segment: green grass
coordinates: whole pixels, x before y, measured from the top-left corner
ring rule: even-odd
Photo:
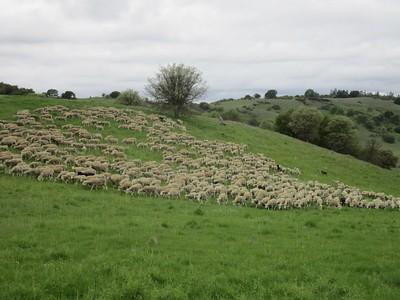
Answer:
[[[92,191],[78,185],[36,181],[28,177],[15,177],[0,173],[0,299],[400,299],[400,212],[389,210],[345,209],[271,211],[245,207],[221,206],[212,201],[202,205],[182,199],[166,199],[124,195],[116,190]],[[250,151],[263,153],[290,167],[298,167],[303,171],[302,180],[317,179],[328,183],[337,179],[362,188],[400,195],[400,175],[398,170],[389,171],[273,132],[231,122],[224,126],[205,116],[193,116],[184,120],[189,132],[199,138],[224,140],[248,144]],[[9,119],[18,110],[54,104],[76,107],[116,105],[110,100],[83,100],[71,101],[53,100],[31,97],[0,97],[0,119]],[[106,132],[121,139],[132,134],[112,127]],[[146,159],[144,155],[131,148],[130,156]],[[157,152],[148,151],[148,159],[157,159]],[[320,169],[328,170],[328,176],[321,176]]]
[[[28,178],[0,175],[0,236],[0,299],[9,299],[235,299],[398,299],[400,295],[400,256],[398,249],[400,242],[400,222],[397,212],[388,211],[347,209],[272,211],[230,206],[220,206],[210,203],[201,206],[187,201],[124,196],[115,191],[89,191],[79,186],[48,182],[40,183]]]

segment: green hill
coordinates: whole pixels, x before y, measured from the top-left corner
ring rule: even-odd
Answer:
[[[218,101],[211,104],[211,108],[222,108],[225,112],[231,110],[238,112],[243,123],[253,119],[257,120],[262,126],[272,129],[275,119],[279,113],[302,106],[315,107],[327,115],[344,115],[350,117],[357,126],[356,135],[364,145],[368,139],[374,138],[381,142],[384,148],[392,150],[396,156],[400,157],[400,134],[393,129],[400,126],[400,105],[394,104],[393,100],[383,100],[378,98],[366,97],[359,97],[357,98],[323,98],[324,101],[311,100],[309,99],[300,101],[293,98],[288,99],[284,98],[272,99],[255,99],[247,100],[245,99]],[[392,112],[395,118],[393,123],[387,120],[379,121],[379,116],[385,115],[385,112]],[[392,144],[386,143],[381,139],[384,134],[389,134],[395,136],[395,143]],[[377,120],[378,124],[375,123],[374,116]],[[370,121],[367,125],[365,120]],[[207,114],[212,116],[212,113]]]
[[[214,202],[198,203],[185,200],[126,195],[114,189],[93,191],[79,185],[45,181],[41,182],[29,177],[0,174],[0,298],[5,299],[266,299],[398,299],[400,295],[399,282],[400,256],[397,250],[400,245],[400,223],[397,210],[341,209],[314,209],[275,211],[228,205],[218,205]],[[289,167],[297,167],[302,171],[301,180],[314,180],[331,183],[337,180],[363,189],[400,195],[400,170],[385,170],[372,165],[271,131],[232,122],[223,127],[213,118],[195,115],[182,119],[189,133],[200,139],[215,139],[247,144],[251,152],[262,153]],[[67,100],[49,99],[32,96],[0,96],[0,119],[11,119],[17,111],[59,104],[72,108],[99,106],[125,107],[110,100],[98,99]],[[156,161],[158,153],[132,148],[128,157]],[[126,132],[112,124],[104,132],[122,138],[127,136]],[[152,107],[133,107],[133,109],[151,111]],[[326,170],[328,174],[322,176],[320,170]]]

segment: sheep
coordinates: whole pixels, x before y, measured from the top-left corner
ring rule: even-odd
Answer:
[[[14,136],[7,136],[1,139],[0,144],[10,146],[12,146],[16,144],[18,140],[18,138]]]
[[[116,144],[118,143],[118,139],[110,135],[106,137],[105,136],[104,140],[112,144]]]
[[[221,192],[223,193],[220,193],[217,199],[217,201],[219,204],[224,203],[228,201],[228,194],[225,192]]]
[[[334,186],[320,184],[316,182],[302,183],[293,178],[302,174],[298,168],[287,168],[260,154],[248,153],[246,145],[206,140],[198,140],[186,133],[184,126],[168,118],[112,108],[91,108],[83,110],[55,106],[38,109],[33,116],[29,111],[17,112],[17,122],[0,122],[0,160],[2,167],[10,173],[32,175],[41,180],[54,177],[65,182],[77,181],[93,189],[101,187],[101,181],[109,180],[121,190],[128,193],[141,193],[166,197],[178,197],[184,193],[188,199],[203,201],[215,195],[218,203],[231,202],[242,205],[253,203],[259,207],[278,209],[286,209],[297,207],[306,207],[311,205],[341,207],[400,207],[400,199],[380,193],[363,192],[339,183]],[[143,163],[139,161],[128,162],[123,147],[117,145],[119,140],[109,135],[104,140],[100,133],[91,133],[80,126],[69,124],[62,126],[60,130],[54,123],[43,126],[35,120],[47,120],[51,122],[55,119],[65,120],[73,117],[81,118],[83,126],[94,126],[101,130],[105,126],[110,126],[110,122],[103,119],[112,119],[119,123],[118,127],[134,130],[146,131],[147,140],[138,143],[133,137],[123,139],[122,143],[127,145],[134,144],[138,147],[162,152],[163,163]],[[93,156],[78,156],[77,152],[97,149],[108,155],[106,159]],[[7,151],[10,147],[21,154],[16,155]],[[45,172],[46,168],[52,169],[53,174],[49,175]],[[28,166],[22,160],[34,160]],[[73,166],[73,172],[65,170],[68,166]],[[108,174],[109,169],[120,174]],[[161,182],[168,184],[161,187]]]
[[[92,168],[88,167],[74,167],[74,169],[77,175],[81,175],[88,176],[96,175],[96,170]]]
[[[90,188],[90,190],[93,190],[94,188],[98,188],[102,187],[106,189],[107,189],[107,176],[104,176],[103,174],[101,175],[96,175],[88,176],[82,180],[82,185],[91,187]]]
[[[27,164],[23,162],[21,162],[19,163],[13,167],[10,171],[11,174],[14,174],[19,176],[23,175],[31,169],[31,167]]]
[[[40,173],[37,179],[40,181],[43,181],[45,179],[49,179],[53,177],[54,176],[54,172],[53,168],[49,167],[43,167],[40,169]]]
[[[131,137],[132,138],[126,138],[122,140],[123,143],[128,144],[135,144],[137,142],[136,139]]]
[[[72,182],[74,180],[75,176],[75,172],[66,171],[62,171],[58,174],[57,179],[58,179],[64,182]]]

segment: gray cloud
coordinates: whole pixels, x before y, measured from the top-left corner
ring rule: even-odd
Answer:
[[[278,0],[260,1],[196,0],[192,1],[174,0],[156,0],[140,1],[118,0],[3,0],[0,12],[0,80],[43,91],[54,87],[60,90],[72,89],[80,96],[98,95],[117,89],[134,88],[142,91],[147,78],[153,75],[161,65],[177,62],[193,65],[201,70],[210,88],[207,98],[234,97],[256,92],[262,93],[268,88],[277,88],[281,94],[302,92],[311,87],[323,92],[335,87],[341,88],[400,92],[400,3],[396,0]]]

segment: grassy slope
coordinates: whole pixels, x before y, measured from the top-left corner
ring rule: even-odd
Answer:
[[[0,299],[20,298],[140,299],[140,296],[164,299],[204,299],[217,298],[266,299],[400,299],[400,257],[398,250],[400,243],[400,223],[397,212],[348,209],[340,210],[312,210],[268,211],[242,207],[220,206],[210,203],[203,205],[185,201],[125,196],[116,191],[89,191],[79,186],[35,181],[29,178],[0,175]],[[249,144],[250,150],[264,153],[289,166],[297,166],[303,170],[303,179],[333,180],[337,178],[354,185],[399,194],[399,173],[381,169],[275,133],[232,122],[223,127],[206,117],[194,117],[185,121],[190,133],[203,138],[215,138]],[[110,101],[98,100],[69,102],[58,100],[40,100],[27,97],[8,98],[0,97],[0,118],[8,118],[17,110],[58,103],[80,107],[86,105],[114,105]],[[328,177],[319,177],[320,168],[328,169]]]
[[[243,100],[225,101],[212,104],[221,107],[223,107],[225,111],[232,109],[242,109],[243,106],[254,107],[250,114],[240,114],[245,122],[254,117],[261,122],[265,121],[272,125],[278,113],[297,107],[304,106],[304,104],[296,100],[278,99],[270,99],[266,100],[262,99],[256,100]],[[330,103],[342,108],[346,111],[350,109],[375,115],[387,111],[391,111],[397,114],[400,114],[400,105],[393,104],[393,101],[376,99],[367,97],[361,97],[359,98],[349,98],[343,99],[327,98],[331,101]],[[396,144],[390,144],[384,143],[378,136],[378,138],[386,149],[392,150],[396,155],[400,157],[400,135],[394,132],[390,132],[396,137]],[[361,142],[364,143],[371,138],[372,133],[362,126],[358,125],[359,130],[357,134]],[[306,105],[320,108],[328,103],[308,100]],[[275,110],[270,108],[274,105],[279,105],[281,109]],[[372,109],[372,111],[368,113],[368,108]],[[257,102],[258,102],[257,106],[252,105]],[[329,112],[322,110],[324,114]]]
[[[339,180],[347,184],[359,187],[366,190],[382,191],[400,196],[400,169],[386,170],[356,159],[350,156],[339,154],[311,144],[305,143],[299,140],[267,130],[257,128],[234,122],[227,122],[228,126],[222,126],[214,119],[201,116],[186,120],[186,126],[191,133],[199,138],[216,139],[248,144],[250,151],[258,153],[263,153],[268,156],[274,158],[277,162],[290,167],[298,167],[303,173],[300,179],[307,180],[317,180],[329,183]],[[320,170],[328,170],[328,176],[321,176]]]

